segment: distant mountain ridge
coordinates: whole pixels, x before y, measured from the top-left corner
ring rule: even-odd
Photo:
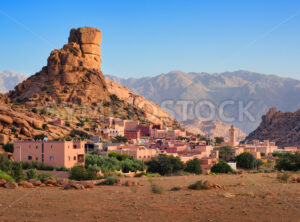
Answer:
[[[11,71],[6,70],[1,72],[0,73],[0,93],[5,93],[9,91],[9,90],[13,90],[14,87],[18,84],[23,81],[27,78],[26,75],[18,73],[15,73]]]
[[[210,73],[187,73],[179,71],[174,71],[156,76],[152,77],[145,77],[137,79],[133,78],[123,79],[110,75],[106,75],[106,78],[113,80],[129,88],[138,94],[160,105],[163,101],[170,100],[177,101],[181,100],[190,101],[194,104],[187,108],[188,119],[195,119],[194,105],[203,100],[209,101],[219,107],[222,102],[227,100],[231,100],[237,103],[233,106],[227,106],[224,112],[226,116],[231,116],[236,117],[234,121],[225,122],[229,124],[233,124],[244,131],[245,133],[249,133],[256,129],[261,120],[261,116],[265,114],[271,107],[275,107],[283,111],[296,111],[300,106],[300,81],[289,78],[284,78],[273,75],[269,75],[240,70],[240,71],[209,74]],[[247,118],[241,121],[239,119],[238,101],[242,101],[245,105],[252,101],[254,103],[249,110],[254,116],[254,122]],[[182,114],[181,107],[174,105],[168,106],[170,110],[174,111],[173,115],[180,121],[184,120]],[[208,114],[207,110],[201,109],[200,111],[204,116]],[[218,116],[214,119],[220,119]]]

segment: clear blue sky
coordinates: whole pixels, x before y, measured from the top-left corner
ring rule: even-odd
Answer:
[[[1,29],[0,42],[0,71],[7,70],[31,75],[40,70],[45,64],[51,50],[62,47],[66,43],[71,27],[92,26],[99,28],[102,32],[103,38],[101,47],[103,64],[102,69],[105,74],[111,74],[123,77],[139,77],[164,73],[174,70],[181,70],[187,72],[219,72],[240,70],[240,69],[300,79],[300,0],[294,0],[194,0],[171,1],[157,0],[140,0],[74,1],[16,1],[12,0],[0,3],[0,25]]]

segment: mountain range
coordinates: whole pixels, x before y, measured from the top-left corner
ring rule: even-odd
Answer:
[[[134,78],[125,79],[110,75],[106,75],[106,77],[117,82],[126,87],[165,108],[179,121],[193,120],[199,117],[199,112],[201,118],[206,117],[210,117],[210,108],[205,104],[213,104],[216,115],[209,119],[220,120],[228,124],[233,124],[248,134],[257,128],[261,121],[262,115],[266,114],[270,108],[275,107],[283,112],[290,111],[296,111],[300,106],[300,81],[294,79],[275,76],[240,70],[240,71],[209,74],[210,73],[197,73],[193,72],[187,73],[179,71],[172,71],[168,73],[152,77]],[[232,117],[235,119],[225,119],[221,116],[217,114],[224,101],[228,102],[224,109],[224,113],[225,117]],[[250,115],[240,115],[242,109],[239,109],[239,105],[249,111]],[[186,114],[183,110],[182,102],[188,104]],[[204,102],[203,106],[196,106]],[[249,109],[246,108],[249,104]]]
[[[23,81],[27,78],[26,75],[18,73],[15,73],[11,71],[6,70],[1,72],[0,73],[0,93],[4,93],[8,92],[8,91],[13,89],[16,85]]]

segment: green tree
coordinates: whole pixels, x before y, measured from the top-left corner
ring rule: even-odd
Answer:
[[[220,148],[219,155],[221,159],[225,161],[229,161],[230,159],[230,153],[232,149],[232,147],[230,146],[224,146]]]
[[[13,153],[14,149],[14,147],[12,143],[8,143],[4,145],[3,148],[5,151],[6,152],[8,152]]]
[[[157,157],[155,157],[150,160],[152,161],[147,162],[148,168],[148,172],[154,173],[158,173],[162,175],[169,175],[173,173],[177,172],[184,169],[185,168],[185,164],[181,161],[179,157],[169,156],[168,156],[164,154],[161,154]]]
[[[197,159],[193,159],[186,162],[186,166],[185,171],[192,173],[199,174],[203,173],[202,172],[201,163],[200,165],[200,160],[196,158]]]
[[[247,152],[244,152],[237,156],[236,161],[237,159],[237,166],[240,168],[248,169],[252,169],[254,166],[253,162],[255,158],[254,157],[251,153]]]
[[[287,153],[280,155],[276,162],[275,168],[278,170],[295,171],[300,170],[300,152],[295,152],[297,153]]]
[[[218,144],[222,144],[220,143],[224,142],[224,137],[215,137],[215,142]]]
[[[227,162],[220,160],[219,163],[215,164],[211,169],[211,172],[216,173],[226,173],[233,172],[233,170]]]
[[[47,137],[43,134],[39,134],[34,136],[34,140],[44,140],[45,137]]]

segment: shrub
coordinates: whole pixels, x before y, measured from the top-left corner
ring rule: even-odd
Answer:
[[[97,177],[96,173],[93,171],[88,171],[82,166],[73,166],[75,167],[71,168],[71,172],[70,179],[79,180],[79,181],[82,180],[95,180]]]
[[[184,163],[181,161],[179,157],[169,156],[168,156],[164,154],[160,154],[159,156],[151,159],[151,161],[147,162],[148,167],[149,165],[147,172],[154,173],[158,173],[162,175],[168,175],[179,171],[184,169],[185,167]]]
[[[13,153],[14,151],[14,147],[12,143],[8,143],[4,145],[3,148],[5,152],[8,152]]]
[[[43,124],[42,126],[42,130],[43,128],[45,130],[47,126],[47,124]]]
[[[43,134],[39,134],[34,136],[34,140],[44,140],[45,137],[47,137]]]
[[[282,172],[284,173],[278,173],[277,175],[277,179],[283,182],[288,182],[288,178],[289,179],[291,175],[287,172]]]
[[[119,160],[120,161],[127,159],[130,159],[130,157],[127,153],[121,154],[114,152],[112,152],[108,154],[108,157],[113,157]]]
[[[195,183],[188,186],[189,189],[198,190],[204,190],[209,189],[209,187],[203,184],[202,180],[200,180],[196,182]]]
[[[170,189],[172,190],[170,191],[178,191],[182,189],[179,187],[174,187]]]
[[[67,168],[63,166],[64,167],[58,167],[57,166],[56,171],[68,171],[68,169]]]
[[[158,194],[162,194],[163,192],[163,187],[158,184],[152,184],[151,187],[152,193]]]
[[[215,164],[211,169],[211,172],[216,173],[226,173],[233,172],[233,169],[224,161],[220,160],[219,163]]]
[[[252,169],[253,167],[253,162],[255,158],[254,158],[252,154],[248,152],[245,152],[237,156],[237,166],[241,168],[248,169]]]
[[[126,143],[128,141],[126,137],[124,136],[116,136],[114,140],[112,141],[115,143]]]
[[[280,155],[277,161],[276,162],[276,166],[274,167],[278,170],[295,171],[300,170],[300,152],[297,152],[293,154],[291,153],[287,153]]]
[[[197,159],[194,159],[187,161],[185,171],[192,173],[199,174],[203,173],[202,172],[201,163],[200,165],[200,160],[196,158]]]
[[[17,181],[15,182],[18,182],[22,180],[23,180],[24,177],[22,169],[22,164],[17,162],[11,162],[11,169],[9,174]]]
[[[220,148],[219,155],[222,160],[229,161],[230,159],[230,153],[232,149],[232,147],[230,146],[224,146]]]
[[[49,173],[40,173],[39,175],[38,173],[37,179],[41,181],[45,180],[44,179],[49,177],[50,178],[54,177]]]
[[[0,179],[5,179],[7,181],[14,182],[15,181],[10,175],[5,172],[0,170]]]
[[[28,179],[36,179],[38,176],[38,174],[36,170],[34,169],[30,169],[26,172],[27,178]]]
[[[105,180],[105,184],[108,185],[113,185],[119,182],[119,179],[114,176],[110,176]]]

